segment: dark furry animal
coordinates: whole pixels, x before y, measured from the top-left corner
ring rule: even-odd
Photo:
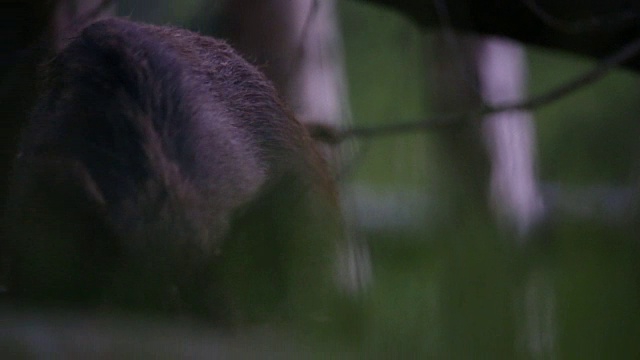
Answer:
[[[176,28],[145,25],[121,19],[108,19],[90,25],[45,67],[43,91],[24,134],[15,164],[7,210],[9,272],[9,295],[23,302],[196,314],[217,320],[257,319],[274,313],[315,312],[317,300],[330,293],[332,254],[340,229],[333,184],[304,127],[289,114],[264,76],[221,41]]]

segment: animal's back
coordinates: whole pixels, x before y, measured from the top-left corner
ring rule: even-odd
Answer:
[[[285,295],[292,278],[286,253],[292,247],[299,252],[300,228],[315,220],[311,206],[333,204],[333,190],[324,165],[303,128],[284,108],[268,80],[223,42],[179,29],[139,24],[116,18],[94,23],[46,66],[44,91],[24,134],[14,172],[11,198],[8,205],[11,252],[11,292],[19,297],[37,300],[76,301],[84,304],[111,303],[128,307],[192,310],[222,317],[237,301],[261,294],[248,289],[250,272],[268,272],[257,275],[269,295]]]

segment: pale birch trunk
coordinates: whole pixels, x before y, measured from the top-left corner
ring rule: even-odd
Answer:
[[[489,193],[490,203],[494,214],[500,226],[515,233],[516,240],[522,243],[528,239],[531,232],[543,217],[544,205],[536,174],[536,154],[535,127],[532,114],[526,111],[510,111],[490,115],[485,118],[482,124],[483,137],[491,160],[491,175]],[[516,290],[516,318],[518,331],[516,349],[535,358],[553,358],[555,351],[555,293],[548,271],[539,266],[526,270],[520,290]],[[477,65],[481,95],[485,104],[494,105],[518,102],[527,97],[527,66],[525,48],[513,41],[500,38],[484,38],[479,44],[477,56]]]
[[[458,355],[524,353],[535,356],[550,355],[552,343],[553,291],[548,279],[538,276],[533,279],[526,268],[522,273],[514,256],[516,247],[525,241],[542,217],[544,209],[536,173],[536,158],[535,129],[531,113],[524,111],[511,111],[488,115],[483,119],[472,119],[445,130],[439,136],[439,155],[444,174],[445,200],[454,226],[474,221],[487,224],[495,223],[498,233],[489,237],[509,238],[512,242],[486,238],[486,234],[473,238],[450,239],[456,243],[449,246],[449,265],[442,285],[445,304],[445,335],[447,350]],[[527,96],[527,74],[526,53],[520,44],[497,38],[461,36],[448,32],[439,37],[433,50],[435,59],[434,90],[436,111],[445,113],[470,111],[484,104],[497,105],[519,101]],[[491,279],[492,285],[477,288],[469,283],[481,282],[483,278]],[[469,341],[467,350],[454,346]],[[488,247],[501,250],[493,253],[487,252]]]

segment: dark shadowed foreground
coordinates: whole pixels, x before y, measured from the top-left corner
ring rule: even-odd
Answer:
[[[277,326],[260,326],[233,333],[211,328],[203,324],[184,321],[173,322],[126,317],[115,314],[98,316],[86,313],[41,311],[17,312],[13,309],[0,308],[0,347],[3,358],[48,358],[52,356],[72,358],[109,358],[210,359],[277,359],[324,358],[328,352],[327,346],[319,347],[298,334]],[[334,357],[340,352],[331,350]]]
[[[7,213],[9,271],[8,297],[29,304],[105,310],[123,309],[146,313],[189,315],[214,322],[235,324],[268,319],[325,320],[333,291],[332,266],[340,225],[333,184],[305,129],[289,114],[265,77],[223,42],[175,28],[151,26],[111,18],[89,26],[57,56],[46,64],[41,96],[25,131],[14,167]]]

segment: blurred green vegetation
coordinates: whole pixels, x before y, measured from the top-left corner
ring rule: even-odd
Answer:
[[[423,232],[366,233],[372,248],[375,282],[368,296],[367,349],[376,354],[417,354],[431,358],[503,357],[546,358],[637,358],[640,348],[637,339],[640,334],[640,251],[632,224],[606,225],[594,219],[554,219],[526,247],[515,247],[513,238],[500,233],[487,220],[471,215],[456,222],[435,225],[426,218]],[[640,77],[618,69],[603,79],[535,112],[541,180],[567,187],[578,185],[613,186],[636,186],[637,173],[640,102]],[[356,127],[423,119],[432,114],[427,93],[432,91],[425,66],[431,35],[423,32],[406,19],[386,10],[355,1],[341,1],[340,5],[353,117]],[[378,188],[396,189],[418,187],[429,193],[439,177],[432,149],[436,133],[412,133],[362,140],[360,148],[366,153],[351,181]],[[541,94],[583,73],[595,65],[593,61],[568,54],[532,47],[528,49],[531,95]],[[528,344],[537,332],[541,344]]]
[[[343,0],[340,4],[341,23],[345,47],[345,60],[354,124],[358,126],[369,126],[401,121],[414,121],[422,119],[426,115],[425,96],[426,92],[425,49],[425,35],[407,20],[383,10],[358,2]],[[375,139],[370,146],[364,145],[362,149],[366,154],[362,162],[357,164],[356,181],[364,181],[374,185],[387,186],[413,185],[422,187],[430,178],[429,164],[426,160],[426,150],[425,133],[409,133],[401,135]],[[397,158],[395,154],[404,154]]]
[[[640,124],[637,120],[640,109],[640,78],[635,74],[618,69],[595,84],[582,89],[562,100],[540,109],[536,114],[539,137],[541,173],[543,179],[577,184],[604,183],[615,185],[627,184],[634,179],[631,172],[637,165],[639,156],[638,140]],[[559,54],[541,49],[530,49],[529,54],[531,66],[531,92],[537,94],[583,73],[595,65],[594,62],[566,54]]]
[[[340,328],[330,329],[337,334],[333,339],[346,340],[345,348],[357,348],[366,358],[640,358],[640,254],[633,226],[607,225],[592,220],[556,219],[534,236],[529,246],[514,247],[515,240],[497,229],[480,214],[470,214],[454,223],[429,221],[426,216],[438,217],[438,204],[426,215],[421,229],[395,229],[383,232],[360,229],[371,248],[374,283],[356,303],[358,315],[346,314]],[[535,111],[537,125],[540,178],[544,181],[564,185],[634,186],[637,183],[640,77],[624,71],[616,71],[606,78],[563,99]],[[362,1],[338,1],[344,38],[350,100],[355,127],[419,120],[431,115],[427,94],[438,89],[431,89],[425,63],[431,37],[407,20],[383,8],[373,7]],[[386,191],[416,189],[433,192],[440,174],[432,150],[437,133],[413,133],[357,141],[362,156],[355,156],[354,172],[346,181]],[[593,61],[544,49],[529,48],[531,94],[540,94],[591,68]],[[171,23],[190,27],[189,18],[203,16],[198,10],[205,0],[151,2],[142,0],[120,1],[120,14],[162,24]],[[529,344],[537,333],[539,344]]]

